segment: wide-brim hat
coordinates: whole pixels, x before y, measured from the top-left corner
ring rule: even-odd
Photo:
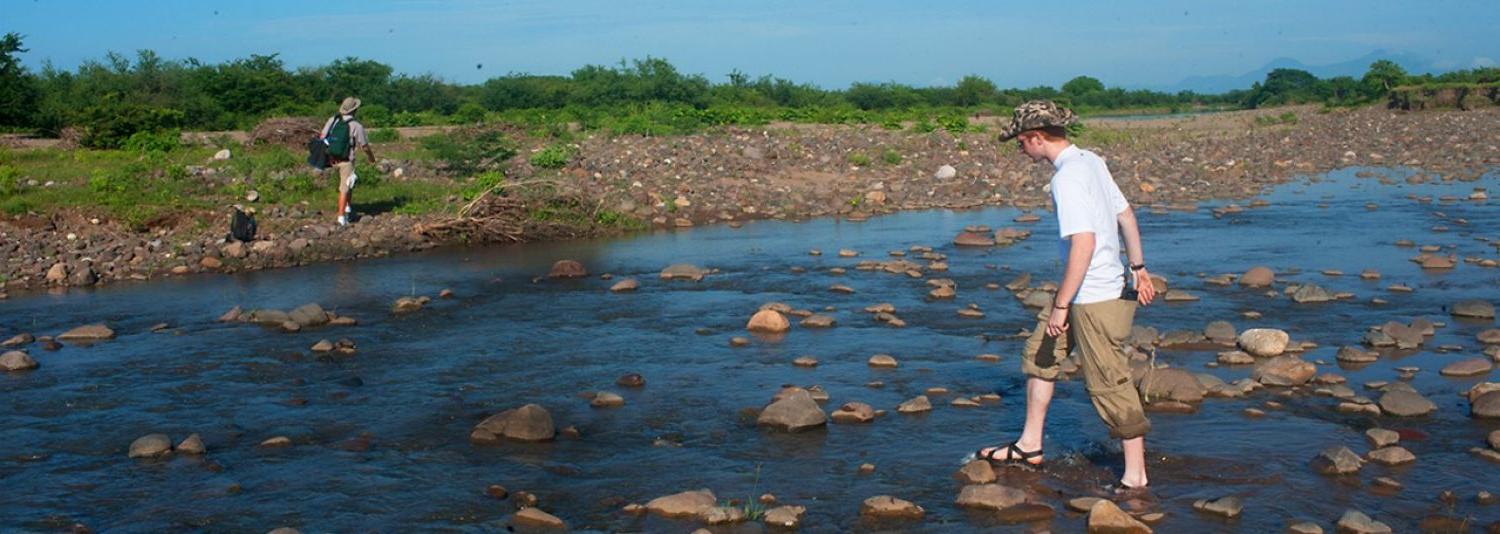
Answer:
[[[1009,141],[1024,131],[1053,127],[1065,128],[1078,122],[1078,117],[1073,111],[1062,107],[1049,100],[1032,100],[1015,107],[1011,123],[1000,133],[999,142]]]
[[[350,114],[356,111],[361,105],[360,99],[351,96],[344,99],[339,108],[339,114]]]

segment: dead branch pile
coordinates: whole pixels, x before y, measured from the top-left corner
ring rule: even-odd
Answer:
[[[282,117],[267,119],[256,125],[250,134],[247,144],[253,145],[264,144],[273,144],[285,146],[295,149],[305,148],[309,140],[319,136],[323,123],[316,118],[300,117]]]
[[[596,232],[592,225],[579,225],[532,216],[541,208],[563,209],[592,221],[600,205],[577,195],[556,193],[551,186],[556,184],[549,179],[496,185],[478,196],[460,209],[456,217],[418,225],[414,231],[426,238],[443,242],[461,241],[475,243],[506,243],[582,237]]]

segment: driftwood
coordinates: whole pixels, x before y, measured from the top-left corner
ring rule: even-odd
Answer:
[[[592,218],[601,205],[597,202],[591,203],[578,196],[552,194],[552,187],[558,183],[552,180],[534,180],[498,184],[484,191],[460,208],[456,217],[418,225],[414,231],[427,238],[440,241],[459,241],[489,243],[512,243],[545,239],[579,237],[589,233],[593,230],[553,221],[535,219],[531,215],[536,208],[551,206],[562,206],[582,212]]]

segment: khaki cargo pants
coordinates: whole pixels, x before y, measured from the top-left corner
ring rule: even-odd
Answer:
[[[1061,375],[1060,363],[1075,345],[1080,351],[1080,367],[1089,396],[1100,417],[1108,427],[1112,438],[1127,439],[1143,436],[1151,429],[1139,393],[1132,379],[1129,363],[1123,349],[1131,329],[1137,303],[1130,300],[1114,299],[1095,303],[1070,305],[1068,333],[1054,338],[1046,335],[1046,326],[1052,310],[1050,305],[1037,315],[1038,324],[1025,344],[1022,356],[1022,370],[1025,375],[1055,382]]]

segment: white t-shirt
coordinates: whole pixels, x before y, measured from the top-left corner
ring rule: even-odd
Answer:
[[[1070,250],[1069,236],[1082,232],[1092,232],[1096,238],[1092,258],[1080,289],[1072,303],[1086,304],[1119,298],[1124,286],[1124,267],[1120,259],[1121,243],[1118,227],[1117,215],[1127,209],[1129,205],[1108,170],[1104,161],[1095,153],[1071,146],[1061,152],[1053,163],[1057,170],[1051,179],[1050,186],[1059,222],[1061,261],[1066,266]]]

